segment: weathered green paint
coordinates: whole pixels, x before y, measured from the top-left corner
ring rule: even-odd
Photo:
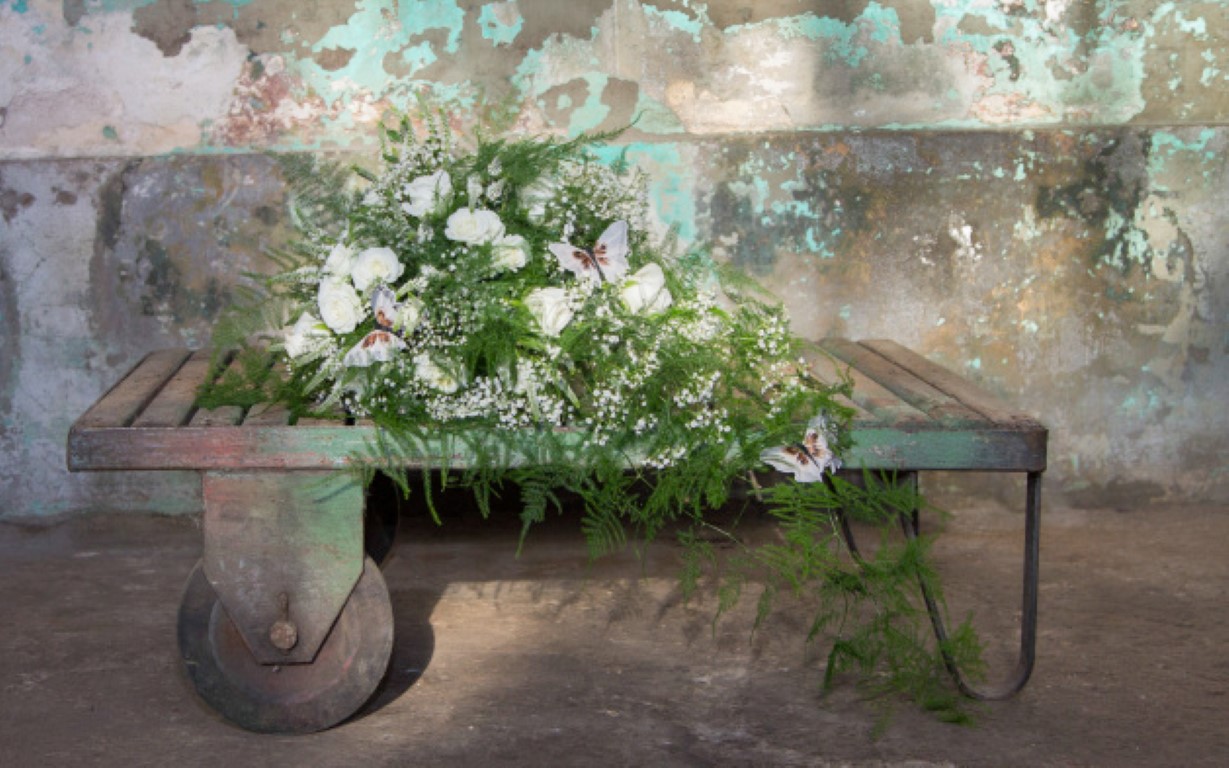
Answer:
[[[202,478],[204,506],[202,568],[224,608],[244,638],[257,663],[309,663],[316,654],[358,580],[363,568],[362,485],[356,477],[334,472],[206,472]],[[279,649],[270,642],[270,629],[279,619],[294,622],[298,642],[290,649]],[[281,596],[286,595],[286,608],[282,606]]]

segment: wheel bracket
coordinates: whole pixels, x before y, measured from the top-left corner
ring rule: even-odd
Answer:
[[[204,574],[256,660],[262,664],[309,663],[314,659],[363,571],[363,492],[359,480],[344,473],[308,471],[264,472],[206,472],[203,476]]]

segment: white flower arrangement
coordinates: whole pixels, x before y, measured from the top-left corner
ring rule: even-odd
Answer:
[[[271,349],[290,376],[271,389],[263,356],[252,380],[227,393],[225,384],[203,406],[283,399],[295,414],[336,415],[339,410],[376,424],[381,466],[404,466],[394,454],[417,439],[462,439],[473,464],[465,480],[483,500],[509,479],[522,485],[525,525],[542,520],[559,484],[584,498],[586,536],[595,554],[621,545],[625,525],[649,538],[685,515],[702,527],[704,511],[724,504],[735,482],[768,466],[798,480],[763,489],[788,531],[783,545],[750,562],[792,589],[839,572],[835,599],[821,589],[821,609],[849,616],[849,604],[876,598],[833,545],[813,546],[816,536],[836,537],[829,510],[859,502],[894,526],[893,506],[873,497],[885,486],[868,482],[863,490],[833,477],[848,439],[837,394],[848,394],[848,383],[827,386],[809,375],[783,312],[727,284],[701,254],[676,255],[650,237],[644,177],[618,163],[602,163],[588,152],[589,139],[478,142],[470,152],[457,152],[441,119],[420,136],[408,122],[385,132],[382,172],[361,172],[366,188],[330,199],[333,226],[313,228],[307,215],[304,239],[292,253],[303,257],[269,280],[265,307],[282,307],[287,322]],[[536,463],[504,463],[509,444],[536,458]],[[706,547],[697,537],[689,552]],[[887,600],[903,588],[892,583]]]
[[[736,294],[717,302],[711,270],[687,273],[649,239],[644,177],[594,160],[580,143],[498,142],[457,154],[447,133],[437,127],[418,141],[410,130],[389,133],[383,173],[367,175],[370,186],[344,201],[339,231],[315,233],[306,250],[314,256],[280,279],[297,321],[283,331],[281,345],[299,401],[323,412],[338,407],[386,426],[454,425],[467,429],[571,428],[589,431],[592,446],[634,452],[656,469],[671,467],[702,449],[746,465],[767,463],[804,479],[820,479],[837,467],[838,431],[812,429],[799,444],[793,423],[834,408],[830,393],[795,364],[790,336],[781,312]],[[783,466],[791,446],[816,445],[815,434],[822,434],[823,462],[798,470]]]

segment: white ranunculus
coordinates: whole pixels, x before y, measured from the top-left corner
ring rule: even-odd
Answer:
[[[625,307],[633,313],[656,314],[668,308],[672,302],[672,297],[665,285],[665,276],[660,266],[655,263],[649,263],[628,277],[620,288],[620,296]]]
[[[504,226],[497,214],[492,211],[484,209],[461,208],[449,216],[444,235],[451,240],[471,245],[477,245],[494,242],[504,236]]]
[[[337,278],[326,278],[320,284],[318,292],[318,307],[321,319],[334,332],[340,334],[350,333],[354,330],[363,314],[363,303],[355,290],[347,281]]]
[[[436,364],[429,355],[422,353],[414,357],[413,361],[417,378],[435,390],[448,394],[455,392],[459,388],[460,383],[457,377],[445,368]]]
[[[319,339],[326,338],[330,335],[326,325],[310,313],[304,311],[294,325],[286,328],[283,342],[285,350],[289,357],[296,358],[310,351]]]
[[[353,250],[344,244],[338,243],[331,249],[323,267],[325,272],[340,277],[349,277],[354,264],[355,258]]]
[[[528,259],[528,245],[525,239],[519,235],[509,235],[501,238],[494,243],[492,251],[492,265],[499,271],[515,271],[525,266]]]
[[[377,283],[388,284],[396,280],[404,272],[404,267],[391,249],[386,247],[367,248],[358,254],[354,261],[351,277],[357,290],[363,291]]]
[[[540,224],[544,219],[548,203],[556,196],[559,186],[558,181],[552,177],[540,176],[520,191],[521,200],[525,207],[527,216],[532,222]]]
[[[452,194],[453,190],[450,175],[445,171],[441,170],[431,174],[415,178],[403,187],[404,194],[410,198],[409,203],[402,203],[402,209],[410,215],[420,218],[435,212],[443,205]]]
[[[558,336],[570,322],[574,314],[566,290],[559,288],[540,288],[532,291],[526,296],[524,302],[538,323],[543,333],[548,336]]]

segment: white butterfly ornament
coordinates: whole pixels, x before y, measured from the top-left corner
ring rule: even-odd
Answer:
[[[387,362],[391,360],[394,352],[406,348],[407,344],[394,330],[401,305],[395,301],[395,294],[388,287],[381,285],[376,288],[372,295],[372,309],[376,327],[346,353],[342,363],[349,367],[367,367],[376,362]]]
[[[626,221],[620,220],[608,226],[591,250],[582,248],[566,243],[553,243],[548,246],[557,259],[560,267],[575,274],[578,278],[600,282],[613,282],[626,274],[629,268],[628,259],[628,225]]]
[[[841,461],[830,448],[827,424],[822,416],[811,420],[801,443],[777,447],[763,451],[760,456],[760,460],[781,471],[792,474],[797,482],[822,482],[825,471],[833,472],[840,468]]]

